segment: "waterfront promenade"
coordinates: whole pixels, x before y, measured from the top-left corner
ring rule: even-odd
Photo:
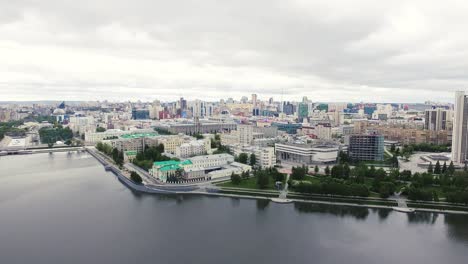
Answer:
[[[250,199],[270,199],[278,196],[280,192],[272,190],[258,190],[238,188],[225,188],[214,185],[213,182],[201,182],[186,184],[167,184],[159,183],[155,180],[150,180],[151,175],[144,173],[130,165],[126,165],[125,168],[133,169],[145,179],[145,184],[137,184],[129,179],[129,174],[116,167],[110,159],[92,148],[86,148],[87,152],[94,157],[108,170],[113,172],[121,182],[122,182],[128,187],[136,191],[153,194],[187,194],[217,196],[232,197]],[[288,201],[315,204],[341,205],[347,206],[373,208],[392,209],[395,205],[376,204],[377,201],[397,204],[397,200],[374,198],[350,197],[344,197],[321,195],[310,196],[297,193],[289,193]],[[414,207],[415,210],[421,212],[428,212],[458,214],[468,214],[468,208],[459,206],[461,210],[425,208],[429,205],[435,206],[435,203],[420,203],[420,207]],[[447,205],[453,208],[459,207],[446,204],[440,204],[439,206]],[[333,201],[334,198],[341,201]],[[329,200],[323,200],[324,197]]]

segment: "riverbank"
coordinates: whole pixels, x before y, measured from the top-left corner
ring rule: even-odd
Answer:
[[[150,184],[146,185],[142,184],[137,184],[132,181],[117,167],[105,159],[102,155],[93,150],[86,148],[87,152],[99,161],[107,170],[112,172],[125,185],[129,188],[135,191],[152,194],[184,194],[203,195],[250,199],[266,199],[270,200],[279,196],[279,192],[274,190],[258,190],[238,188],[225,188],[216,186],[208,182],[185,185]],[[322,195],[308,195],[297,193],[288,193],[288,200],[295,202],[348,206],[373,208],[392,209],[398,205],[397,200],[373,198],[353,197]],[[408,204],[418,212],[425,212],[459,214],[468,214],[468,207],[454,205],[416,202],[412,202]]]

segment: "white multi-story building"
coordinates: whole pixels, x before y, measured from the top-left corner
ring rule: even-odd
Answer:
[[[163,144],[165,152],[173,154],[176,154],[177,148],[185,142],[184,135],[169,135],[171,136],[166,136],[162,137],[159,139],[159,143]]]
[[[137,133],[135,134],[126,134],[121,136],[117,139],[111,141],[112,146],[120,151],[130,151],[141,152],[145,150],[146,146],[151,147],[157,146],[159,144],[158,139],[159,135],[156,133]]]
[[[234,162],[234,157],[231,155],[223,153],[223,154],[208,155],[192,157],[192,158],[187,159],[190,160],[192,164],[191,166],[194,167],[210,168],[215,167],[219,167]]]
[[[452,116],[451,111],[443,108],[437,108],[435,109],[429,109],[425,110],[425,129],[431,130],[433,131],[448,130],[452,127],[449,127],[451,123]]]
[[[249,145],[252,143],[253,139],[253,126],[251,125],[238,125],[237,128],[238,134],[239,140],[238,138],[238,143],[244,145]]]
[[[455,103],[453,124],[452,145],[452,161],[456,163],[463,163],[467,160],[468,144],[468,98],[463,91],[457,91],[455,94]]]
[[[233,145],[237,144],[246,145],[251,145],[254,139],[253,125],[249,125],[239,124],[241,125],[237,125],[237,130],[234,130],[229,133],[227,133],[221,134],[221,143],[224,145]]]
[[[83,134],[87,132],[92,132],[96,130],[96,128],[95,121],[93,116],[87,116],[81,117],[71,116],[69,119],[69,126],[72,131],[77,132],[81,134]]]
[[[252,105],[255,107],[257,104],[257,94],[252,94]]]
[[[160,103],[160,101],[156,100],[155,100],[151,106],[149,114],[150,114],[150,118],[155,119],[159,119],[159,113],[163,111],[164,110]]]
[[[256,163],[255,165],[265,168],[274,167],[276,164],[276,156],[274,147],[267,147],[247,146],[239,146],[235,148],[233,148],[234,154],[238,156],[242,153],[246,153],[246,154],[250,155],[254,154],[256,158]]]
[[[151,133],[155,131],[153,130],[147,130],[143,129],[135,130],[127,130],[113,129],[109,129],[104,132],[86,132],[85,135],[85,140],[86,142],[95,143],[102,141],[106,139],[116,139],[122,135],[138,133]]]
[[[184,180],[204,180],[230,176],[232,172],[239,173],[252,169],[250,166],[236,163],[233,156],[228,154],[218,154],[214,155],[198,156],[181,161],[168,160],[168,161],[154,162],[153,167],[149,170],[149,174],[164,182],[168,181],[172,177],[180,174]]]
[[[318,145],[306,144],[282,143],[276,143],[275,147],[277,159],[282,161],[308,165],[313,164],[318,164],[331,163],[335,162],[338,156],[339,147],[334,145],[324,145],[316,144]]]
[[[252,167],[248,165],[236,162],[234,162],[229,164],[229,166],[227,166],[220,170],[215,170],[208,173],[207,175],[209,179],[213,180],[214,179],[231,177],[232,173],[241,175],[240,174],[244,172],[248,172],[252,170]]]
[[[207,139],[198,140],[194,140],[189,142],[183,143],[180,146],[176,147],[176,151],[175,155],[180,158],[186,158],[198,155],[203,155],[207,153],[210,149],[211,147],[211,143],[209,138],[205,138]]]
[[[221,144],[224,145],[234,145],[239,143],[239,138],[238,131],[234,130],[229,133],[222,133],[220,136]]]

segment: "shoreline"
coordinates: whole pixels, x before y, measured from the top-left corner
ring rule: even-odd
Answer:
[[[226,189],[205,183],[200,184],[180,185],[152,185],[136,184],[128,178],[116,167],[100,156],[100,154],[86,147],[86,151],[103,165],[107,171],[111,171],[119,180],[131,190],[149,194],[188,195],[199,195],[248,199],[263,200],[270,200],[278,195],[274,192],[268,191],[262,193],[261,191],[256,193],[256,189],[245,189],[239,188],[239,190]],[[352,197],[339,197],[327,196],[319,197],[317,195],[315,201],[313,196],[311,197],[295,193],[290,195],[297,197],[287,197],[292,202],[344,206],[348,206],[366,208],[370,208],[389,209],[393,211],[394,205],[372,204],[365,202],[397,203],[393,200],[387,200],[375,199],[371,200],[365,199],[358,199],[361,203],[357,203],[341,201],[327,201],[322,199],[356,199]],[[417,207],[411,207],[417,212],[427,212],[447,214],[459,214],[468,215],[468,211],[460,210],[440,209]],[[435,204],[429,204],[421,203],[421,206],[438,206]],[[223,193],[223,191],[230,192],[232,193]],[[298,198],[298,196],[303,196],[304,198]],[[416,200],[411,203],[418,203]],[[452,205],[456,207],[459,205]],[[443,204],[439,206],[445,206]]]

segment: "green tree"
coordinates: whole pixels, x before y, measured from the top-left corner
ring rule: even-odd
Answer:
[[[351,171],[350,167],[348,163],[345,163],[343,166],[343,177],[344,179],[348,179],[350,177]]]
[[[403,170],[400,174],[400,179],[404,181],[408,181],[410,180],[412,176],[412,172],[409,170]]]
[[[317,175],[319,171],[319,168],[317,164],[314,168],[314,173]]]
[[[339,164],[347,163],[351,161],[350,160],[349,156],[346,152],[342,151],[340,151],[338,155]]]
[[[248,154],[246,153],[240,153],[238,157],[238,162],[245,164],[249,163],[248,162]]]
[[[390,162],[392,166],[398,168],[399,166],[398,158],[396,154],[395,154],[390,158]]]
[[[112,151],[112,158],[116,164],[117,162],[118,164],[119,152],[117,148],[113,148]]]
[[[107,130],[103,127],[97,127],[96,130],[96,132],[104,132]]]
[[[451,161],[447,169],[447,173],[451,176],[453,176],[455,172],[455,168],[453,162],[454,161]]]
[[[439,162],[440,161],[437,161],[435,166],[434,169],[434,174],[441,174],[441,166]]]
[[[324,170],[325,173],[328,177],[330,175],[331,171],[330,172],[330,167],[327,165]]]
[[[447,165],[445,161],[444,162],[444,163],[442,167],[441,173],[443,173],[443,174],[447,172]]]
[[[394,183],[390,182],[382,182],[380,185],[379,189],[379,193],[381,198],[387,198],[395,192],[396,187],[395,187]]]
[[[117,160],[117,164],[121,166],[123,165],[124,161],[124,155],[123,151],[119,151]]]
[[[241,175],[242,178],[245,179],[249,178],[249,176],[250,172],[248,171],[243,171]]]
[[[231,175],[231,182],[236,185],[239,185],[240,184],[242,179],[240,175],[236,174],[233,172]]]
[[[370,177],[375,177],[376,175],[377,170],[376,169],[374,165],[372,165],[368,171],[368,174],[365,176]]]
[[[299,167],[300,166],[296,167],[292,167],[291,178],[291,179],[296,180],[302,180],[304,179],[306,174],[307,174],[307,167],[303,166]]]
[[[257,180],[257,184],[260,189],[264,189],[268,187],[269,182],[269,178],[270,178],[268,174],[263,170],[258,170],[256,173]]]
[[[257,162],[257,159],[255,154],[253,152],[250,156],[250,164],[251,166],[255,166]]]
[[[203,139],[204,138],[203,135],[199,134],[201,133],[197,133],[193,135],[196,139]]]
[[[434,172],[433,166],[431,161],[430,164],[429,164],[427,172],[431,174]]]
[[[130,175],[131,180],[134,182],[139,184],[142,183],[142,179],[140,175],[134,171],[132,171]]]
[[[183,169],[178,168],[177,170],[176,168],[175,175],[175,176],[177,180],[178,181],[182,180],[183,176]]]

